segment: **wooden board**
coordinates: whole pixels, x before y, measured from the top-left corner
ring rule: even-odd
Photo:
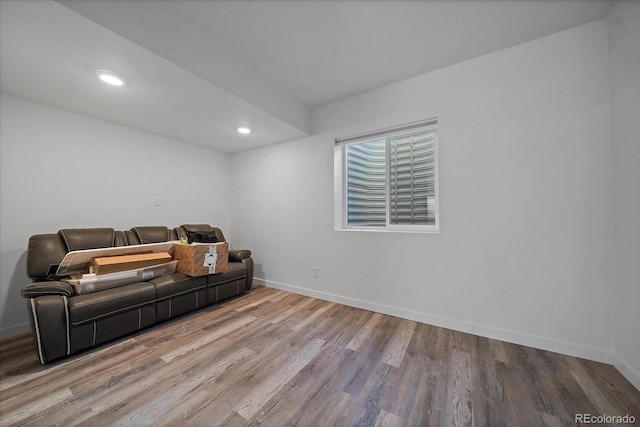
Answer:
[[[168,252],[159,252],[157,253],[151,253],[127,255],[100,257],[93,258],[90,264],[93,269],[93,273],[98,275],[142,268],[169,262],[173,259]]]

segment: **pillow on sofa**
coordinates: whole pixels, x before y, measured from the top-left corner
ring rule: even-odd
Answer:
[[[178,226],[179,232],[186,234],[187,232],[202,233],[211,233],[215,234],[218,242],[225,242],[226,240],[222,232],[219,228],[215,227],[211,227],[210,225],[206,224],[184,224],[179,227]]]
[[[186,233],[189,244],[195,242],[202,243],[217,243],[218,239],[215,232],[195,232],[187,231]]]

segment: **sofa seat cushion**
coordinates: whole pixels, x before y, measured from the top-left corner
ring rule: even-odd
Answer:
[[[156,289],[153,283],[147,282],[139,282],[133,284],[82,295],[75,296],[69,299],[69,314],[71,325],[79,325],[133,310],[148,305],[154,304],[156,299]]]
[[[228,271],[223,273],[211,274],[207,276],[209,286],[212,286],[246,277],[247,271],[246,266],[241,262],[231,262],[231,260],[228,264]]]
[[[189,277],[181,273],[176,273],[172,274],[166,275],[150,280],[155,285],[156,289],[157,300],[160,301],[165,299],[193,292],[197,290],[206,288],[207,284],[207,280],[205,276],[193,277]]]

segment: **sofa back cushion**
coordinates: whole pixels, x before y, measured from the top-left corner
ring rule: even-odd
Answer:
[[[52,234],[42,234],[31,236],[28,243],[27,260],[27,275],[35,281],[51,278],[55,273],[60,263],[68,251],[60,235],[51,233]]]
[[[131,230],[139,242],[134,242],[130,241],[129,244],[146,244],[164,242],[176,240],[175,232],[173,230],[169,230],[166,226],[142,226],[132,228]]]
[[[126,236],[124,231],[115,231],[115,238],[114,245],[115,247],[126,246],[128,245]]]
[[[58,232],[65,244],[68,251],[72,251],[113,247],[115,244],[115,230],[112,228],[92,228],[88,229],[63,229]]]
[[[30,238],[28,243],[27,260],[27,274],[33,281],[52,279],[56,279],[55,274],[59,265],[66,254],[71,251],[109,247],[116,245],[116,234],[113,228],[93,228],[89,229],[64,229],[55,234],[43,234],[35,235]]]

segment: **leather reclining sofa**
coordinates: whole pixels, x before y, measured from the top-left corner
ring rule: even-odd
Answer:
[[[253,261],[249,250],[229,250],[228,272],[195,277],[190,277],[180,273],[168,274],[154,279],[90,293],[75,295],[72,286],[62,280],[68,277],[55,277],[58,266],[66,254],[71,251],[174,241],[186,236],[187,232],[215,233],[219,242],[226,241],[221,229],[204,224],[187,224],[173,229],[161,226],[135,227],[127,231],[117,231],[111,228],[64,229],[55,234],[41,234],[32,236],[28,243],[27,274],[34,281],[22,290],[22,296],[27,298],[31,324],[36,341],[39,358],[42,364],[73,354],[181,315],[241,294],[251,289],[253,277]]]

